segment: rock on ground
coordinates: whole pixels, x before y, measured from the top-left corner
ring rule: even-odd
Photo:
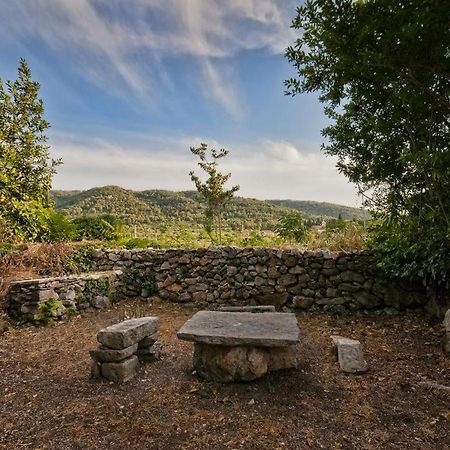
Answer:
[[[365,372],[367,369],[367,364],[364,358],[360,341],[338,336],[332,336],[331,338],[334,346],[337,351],[337,356],[341,370],[348,373],[352,373]]]
[[[193,363],[195,368],[199,375],[206,379],[219,382],[246,381],[251,381],[263,376],[269,371],[284,369],[297,368],[297,347],[293,345],[284,347],[272,347],[224,346],[195,343],[195,347]]]
[[[195,343],[193,364],[199,375],[208,380],[219,382],[244,381],[250,381],[261,377],[267,373],[268,369],[268,356],[264,349],[251,347],[239,346],[232,347],[216,345],[212,345]]]

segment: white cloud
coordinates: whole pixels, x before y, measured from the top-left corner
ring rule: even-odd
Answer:
[[[7,2],[2,7],[3,21],[0,17],[0,38],[20,40],[25,43],[30,39],[39,39],[48,46],[65,54],[69,64],[74,63],[81,75],[100,86],[124,96],[123,89],[129,90],[138,98],[151,95],[155,98],[158,92],[157,83],[167,81],[167,75],[160,58],[165,55],[187,55],[197,61],[207,87],[205,93],[223,106],[226,111],[238,117],[242,110],[231,65],[226,74],[220,74],[216,65],[220,59],[231,57],[244,50],[265,49],[273,53],[280,53],[294,38],[294,32],[289,26],[294,13],[295,0],[127,0],[23,0],[19,2]]]
[[[205,90],[207,95],[219,103],[232,115],[238,119],[242,113],[242,106],[238,98],[239,95],[236,88],[236,84],[234,83],[232,71],[223,68],[219,70],[215,67],[209,59],[206,59],[203,64],[203,68],[204,78],[207,82],[209,89]]]
[[[194,189],[188,175],[189,171],[196,168],[196,158],[189,153],[188,147],[204,141],[211,142],[209,139],[188,136],[170,139],[152,136],[142,137],[131,151],[129,147],[103,140],[95,140],[75,143],[69,136],[54,139],[53,147],[66,163],[59,169],[54,181],[54,189],[86,189],[91,187],[112,184],[136,190],[153,189],[185,190]],[[221,171],[232,173],[231,183],[241,185],[240,195],[265,199],[285,198],[337,202],[357,207],[356,189],[341,175],[336,171],[334,159],[327,158],[317,150],[318,145],[314,143],[303,143],[298,145],[285,141],[271,141],[265,140],[253,144],[223,143],[212,142],[215,149],[224,146],[231,149],[231,154],[221,165]]]

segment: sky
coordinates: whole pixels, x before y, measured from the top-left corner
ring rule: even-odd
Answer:
[[[355,189],[335,167],[336,161],[321,152],[321,129],[329,123],[315,94],[292,97],[284,95],[283,81],[296,74],[284,55],[286,47],[295,42],[299,32],[290,27],[300,0],[0,0],[0,79],[16,79],[19,58],[24,57],[31,68],[33,79],[40,81],[46,119],[52,124],[48,134],[52,156],[64,159],[53,182],[54,189],[82,189],[111,184],[136,190],[153,189],[185,190],[194,188],[188,173],[196,167],[197,160],[188,149],[203,142],[214,148],[227,148],[231,154],[219,164],[222,172],[232,172],[231,183],[241,185],[239,195],[263,199],[289,199],[327,201],[355,206],[359,205]]]

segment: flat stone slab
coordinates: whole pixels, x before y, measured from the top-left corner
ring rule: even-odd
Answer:
[[[341,370],[348,373],[367,372],[367,364],[364,358],[360,342],[359,341],[339,336],[331,336],[333,344],[337,351],[337,357]]]
[[[111,349],[106,347],[102,347],[90,350],[90,355],[93,360],[97,362],[118,362],[123,360],[131,356],[136,352],[138,348],[138,344],[133,344],[132,346],[122,349]]]
[[[276,312],[275,306],[273,305],[259,305],[257,306],[228,306],[220,307],[219,306],[218,311],[223,312],[248,312],[257,313],[272,312]]]
[[[200,311],[187,321],[177,333],[178,339],[213,345],[236,346],[271,347],[280,347],[297,344],[299,340],[299,329],[295,314],[289,313],[268,312],[263,314],[256,314],[248,312],[234,312]]]
[[[97,335],[97,340],[105,346],[114,349],[123,349],[131,346],[137,343],[146,337],[156,333],[158,329],[158,318],[153,316],[152,316],[130,319],[100,330]]]

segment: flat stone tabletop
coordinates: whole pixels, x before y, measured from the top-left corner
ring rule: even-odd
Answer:
[[[187,321],[177,333],[179,339],[201,343],[215,345],[234,346],[245,345],[259,347],[281,347],[295,344],[299,342],[299,330],[295,313],[285,313],[271,312],[256,314],[249,312],[234,312],[200,311]]]

